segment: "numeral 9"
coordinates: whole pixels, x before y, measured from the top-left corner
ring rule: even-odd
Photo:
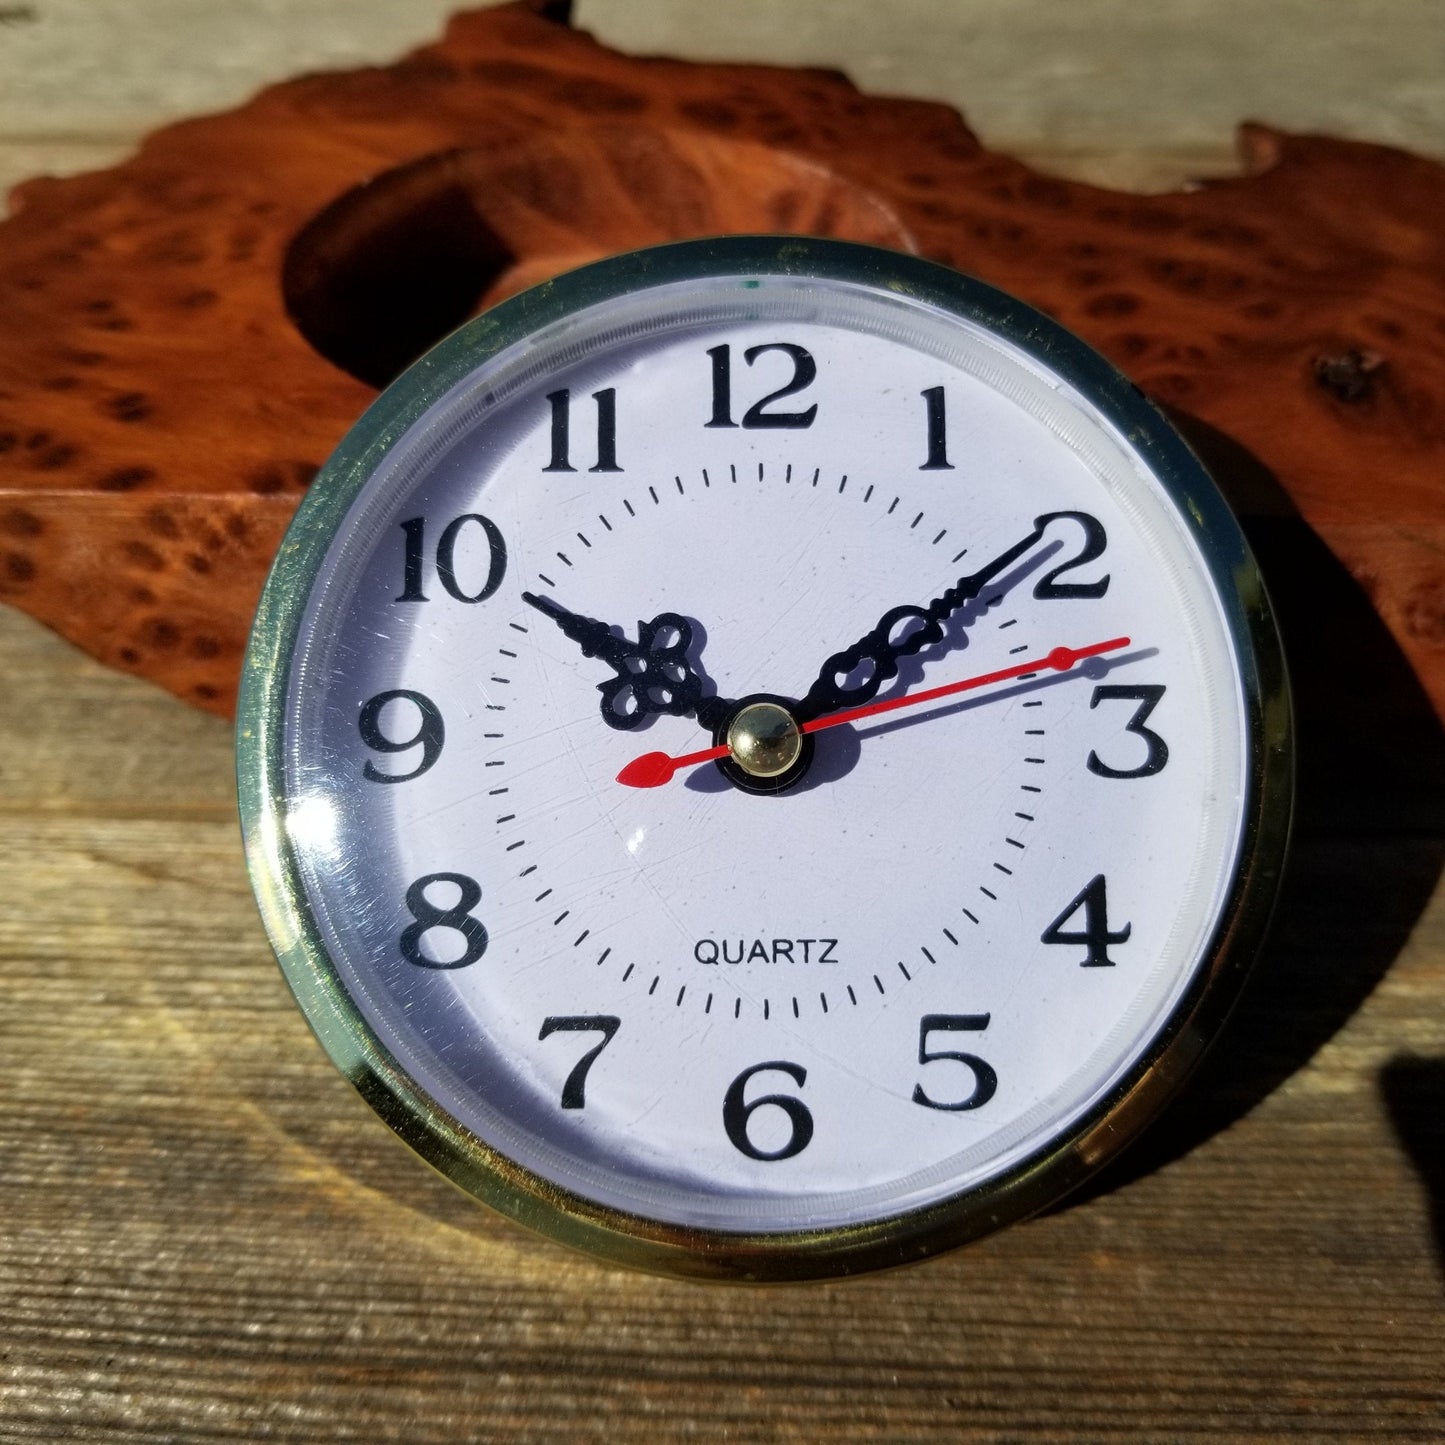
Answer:
[[[444,722],[438,708],[427,696],[415,691],[396,689],[376,695],[363,706],[358,721],[360,736],[368,747],[380,753],[402,753],[421,746],[422,754],[419,764],[410,772],[393,774],[380,772],[368,759],[362,775],[369,781],[381,783],[398,783],[418,777],[432,767],[441,753],[445,736]],[[388,737],[381,729],[381,717],[390,703],[404,701],[414,704],[419,714],[416,731],[408,737]]]

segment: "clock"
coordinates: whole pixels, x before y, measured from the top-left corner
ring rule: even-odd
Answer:
[[[1134,386],[1050,319],[982,284],[915,258],[843,243],[762,236],[682,243],[607,260],[527,291],[462,327],[385,391],[340,445],[300,509],[266,585],[245,666],[237,752],[248,863],[271,940],[296,998],[331,1057],[395,1131],[449,1178],[514,1219],[614,1261],[691,1276],[795,1280],[919,1259],[1041,1209],[1102,1165],[1161,1108],[1221,1025],[1262,937],[1284,857],[1291,801],[1291,719],[1282,656],[1265,592],[1236,522],[1192,452]]]

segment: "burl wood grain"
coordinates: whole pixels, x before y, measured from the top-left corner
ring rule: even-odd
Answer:
[[[1045,177],[983,148],[947,107],[862,96],[837,74],[629,59],[520,5],[457,16],[442,40],[389,68],[307,77],[269,88],[239,110],[162,129],[127,163],[94,175],[22,184],[0,229],[0,594],[99,656],[216,713],[232,709],[239,659],[265,568],[295,504],[335,443],[389,376],[478,307],[568,266],[639,244],[717,232],[797,230],[907,248],[975,274],[1040,306],[1105,352],[1156,399],[1201,418],[1261,461],[1370,596],[1443,713],[1445,698],[1445,167],[1386,148],[1244,128],[1246,176],[1167,196],[1124,195]]]

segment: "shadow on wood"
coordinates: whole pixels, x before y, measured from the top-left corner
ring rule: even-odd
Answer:
[[[1445,1058],[1401,1057],[1392,1060],[1380,1074],[1380,1089],[1399,1141],[1416,1169],[1428,1198],[1438,1262],[1445,1273]]]
[[[1388,970],[1433,894],[1445,857],[1445,737],[1422,687],[1363,591],[1298,515],[1266,467],[1236,442],[1193,418],[1173,415],[1243,520],[1275,605],[1290,669],[1296,716],[1298,770],[1294,844],[1270,939],[1225,1030],[1179,1097],[1141,1140],[1061,1207],[1113,1190],[1178,1158],[1243,1116],[1300,1068],[1343,1026]]]

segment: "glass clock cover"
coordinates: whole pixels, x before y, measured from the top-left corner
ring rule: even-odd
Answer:
[[[296,996],[331,1054],[400,1133],[455,1180],[511,1215],[606,1256],[675,1272],[773,1278],[845,1272],[915,1258],[1034,1210],[1080,1181],[1158,1110],[1222,1019],[1261,933],[1283,851],[1289,808],[1288,695],[1265,595],[1234,520],[1188,448],[1122,376],[1048,320],[985,286],[915,259],[838,243],[751,238],[681,244],[600,263],[509,301],[456,333],[381,396],[322,472],[281,548],[249,652],[239,738],[249,864],[271,936]]]

